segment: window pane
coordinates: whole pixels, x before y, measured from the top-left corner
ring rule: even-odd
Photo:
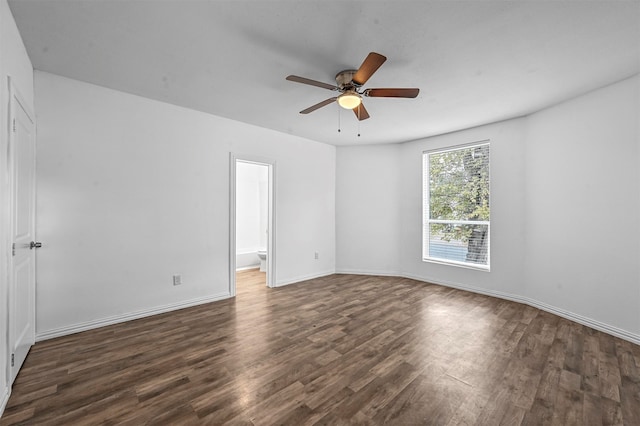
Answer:
[[[489,144],[472,147],[429,154],[429,218],[440,220],[474,220],[489,221]]]
[[[488,264],[488,254],[489,226],[476,224],[472,225],[463,225],[433,223],[429,225],[429,257],[446,260],[486,265]]]

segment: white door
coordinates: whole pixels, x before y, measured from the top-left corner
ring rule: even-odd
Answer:
[[[9,155],[9,165],[11,172],[11,231],[13,245],[9,289],[9,332],[10,384],[12,384],[29,351],[35,340],[35,248],[40,244],[35,242],[35,127],[25,104],[12,86],[11,88]]]

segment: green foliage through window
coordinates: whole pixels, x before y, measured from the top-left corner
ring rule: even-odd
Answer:
[[[490,154],[489,143],[475,146],[425,153],[425,231],[425,258],[440,258],[459,262],[488,265],[490,206]]]

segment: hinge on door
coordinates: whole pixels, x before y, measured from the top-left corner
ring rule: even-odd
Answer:
[[[15,354],[12,353],[11,356],[11,367],[14,367],[15,363]]]
[[[16,249],[15,251],[16,244],[14,242],[12,245],[12,256],[15,256]]]
[[[13,132],[17,131],[16,130],[16,121],[14,117],[13,122]]]

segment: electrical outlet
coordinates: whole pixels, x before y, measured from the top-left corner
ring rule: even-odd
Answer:
[[[316,251],[314,255],[315,260],[318,260],[319,258],[319,252]]]
[[[179,274],[175,275],[173,275],[173,284],[174,286],[181,285],[182,283],[181,275]]]

